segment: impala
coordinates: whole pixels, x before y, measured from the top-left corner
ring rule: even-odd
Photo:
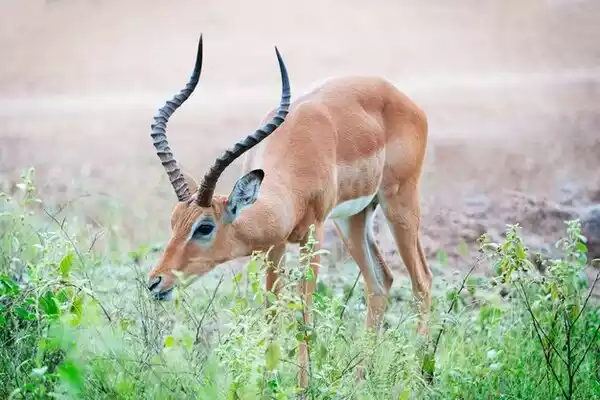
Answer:
[[[380,206],[393,235],[400,255],[408,270],[420,312],[418,331],[426,335],[431,302],[430,291],[432,276],[419,239],[420,209],[418,187],[427,143],[427,120],[421,109],[390,83],[380,78],[355,76],[332,79],[290,103],[291,93],[287,70],[279,51],[275,46],[282,82],[282,92],[279,107],[268,114],[261,123],[261,127],[221,155],[198,184],[190,175],[181,171],[167,143],[166,125],[170,116],[193,92],[199,80],[202,63],[202,35],[200,37],[194,70],[186,87],[160,109],[151,126],[151,135],[158,155],[167,173],[178,200],[172,211],[171,221],[172,235],[158,263],[148,276],[148,288],[158,300],[168,299],[175,282],[173,270],[186,275],[202,276],[223,262],[250,255],[255,251],[267,251],[272,265],[278,265],[285,252],[287,243],[305,244],[311,224],[315,226],[316,238],[321,244],[325,220],[333,219],[338,234],[359,267],[364,280],[367,302],[366,327],[374,329],[379,326],[386,308],[388,292],[393,282],[393,276],[374,240],[371,225],[375,209]],[[243,174],[234,185],[229,195],[214,194],[215,186],[224,169],[245,152]],[[305,342],[299,348],[299,385],[305,388],[308,383],[308,350]],[[315,279],[304,283],[303,289],[307,307],[304,313],[305,323],[310,323],[311,294],[315,288]],[[277,269],[271,266],[267,271],[266,289],[276,291]],[[314,263],[319,264],[319,256],[315,256]],[[259,144],[252,152],[246,152]]]

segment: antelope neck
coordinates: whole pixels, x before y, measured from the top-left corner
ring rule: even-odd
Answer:
[[[290,195],[283,185],[265,180],[261,187],[259,196],[255,203],[242,211],[238,219],[234,224],[236,224],[236,233],[242,243],[246,243],[250,244],[250,252],[254,251],[267,250],[270,246],[285,242],[287,238],[295,226],[296,216],[298,212],[298,206],[294,203],[292,195]]]

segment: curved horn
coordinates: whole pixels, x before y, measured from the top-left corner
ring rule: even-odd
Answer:
[[[234,147],[226,151],[218,158],[210,169],[205,175],[199,188],[196,203],[202,207],[210,207],[215,187],[218,180],[223,171],[233,162],[244,153],[259,143],[275,131],[284,121],[287,115],[290,104],[291,93],[288,75],[284,62],[276,46],[275,49],[280,69],[282,84],[282,93],[279,107],[275,116],[264,126],[237,143]]]
[[[190,197],[190,192],[188,186],[170,149],[166,135],[166,124],[171,116],[188,98],[194,90],[199,80],[202,64],[202,55],[203,51],[202,40],[202,35],[200,35],[194,69],[190,78],[184,89],[183,89],[163,106],[154,117],[151,126],[151,135],[155,149],[160,160],[167,173],[179,201],[187,201]]]

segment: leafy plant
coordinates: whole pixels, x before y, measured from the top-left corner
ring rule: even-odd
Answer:
[[[364,329],[365,298],[355,292],[364,286],[355,264],[337,265],[338,272],[322,268],[312,299],[312,320],[305,321],[302,313],[308,300],[301,289],[305,282],[314,282],[313,258],[322,253],[313,237],[281,266],[278,295],[264,290],[264,279],[268,265],[266,253],[254,253],[242,268],[218,267],[200,280],[182,279],[169,303],[155,302],[146,289],[145,276],[157,254],[158,247],[142,245],[123,253],[118,229],[113,229],[117,244],[95,254],[88,250],[95,240],[79,229],[77,216],[54,210],[38,198],[33,181],[33,169],[24,173],[16,194],[0,196],[0,398],[23,399],[73,398],[92,399],[212,398],[217,399],[291,399],[301,394],[310,399],[376,399],[585,398],[594,398],[600,391],[600,312],[593,296],[584,277],[587,250],[576,220],[567,222],[566,237],[557,243],[561,257],[544,262],[544,268],[535,268],[517,226],[509,226],[503,243],[482,240],[481,268],[498,271],[495,277],[476,276],[475,266],[457,282],[435,277],[430,340],[426,343],[416,331],[417,319],[411,303],[398,296],[391,296],[383,330],[376,335]],[[303,394],[298,386],[298,349],[303,342],[309,347],[309,386]],[[438,257],[446,272],[456,267],[442,249]],[[466,256],[467,246],[462,245],[459,254]],[[359,368],[366,379],[356,379]]]
[[[587,266],[585,239],[581,234],[581,226],[579,220],[567,221],[567,236],[556,243],[556,247],[562,252],[563,256],[549,261],[544,274],[539,273],[527,256],[527,250],[522,239],[517,233],[518,225],[509,226],[505,242],[501,244],[486,243],[484,247],[496,261],[496,269],[500,274],[500,281],[510,283],[519,295],[524,307],[530,316],[532,325],[543,354],[550,376],[556,382],[564,399],[573,399],[579,383],[588,376],[581,376],[581,367],[586,361],[592,365],[590,350],[598,347],[600,340],[600,323],[591,323],[590,319],[596,321],[595,312],[588,309],[589,301],[595,286],[600,278],[599,272],[590,289],[586,292],[587,280],[584,273]]]

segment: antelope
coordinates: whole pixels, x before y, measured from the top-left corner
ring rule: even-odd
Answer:
[[[280,104],[263,118],[259,128],[221,155],[198,184],[190,174],[181,171],[169,147],[166,135],[166,125],[170,117],[191,95],[199,80],[202,63],[202,35],[200,35],[194,69],[187,85],[158,111],[151,126],[151,138],[178,200],[171,214],[171,237],[157,264],[149,274],[147,286],[157,300],[169,299],[175,283],[174,272],[199,277],[230,260],[248,256],[257,251],[268,251],[269,266],[266,278],[266,290],[276,292],[277,268],[289,244],[306,244],[311,225],[320,246],[326,220],[332,219],[337,233],[358,265],[364,281],[367,304],[365,323],[369,329],[377,329],[381,324],[393,275],[376,244],[371,227],[374,212],[380,207],[394,237],[397,248],[410,276],[413,292],[419,303],[418,333],[428,334],[427,323],[431,305],[432,276],[419,237],[420,216],[419,183],[427,142],[427,121],[424,112],[405,95],[384,79],[370,76],[351,76],[331,79],[290,103],[291,92],[287,69],[279,51],[275,45],[282,86]],[[228,195],[214,194],[215,186],[222,172],[245,153],[242,175]],[[310,308],[319,268],[313,266],[315,279],[304,282],[302,289],[306,304],[303,315],[306,325],[311,321]],[[308,384],[308,347],[301,341],[299,348],[299,386],[305,388]],[[313,265],[319,265],[319,255],[314,255]]]

